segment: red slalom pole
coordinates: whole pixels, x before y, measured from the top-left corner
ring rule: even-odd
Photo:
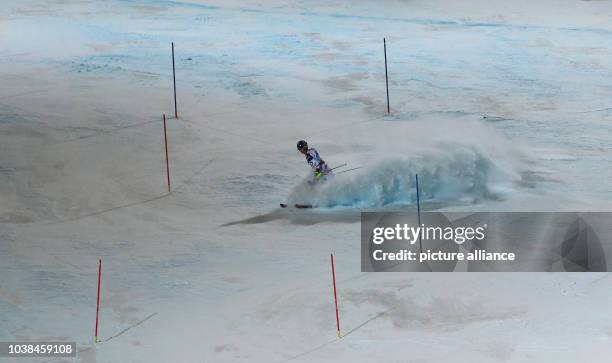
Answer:
[[[338,338],[341,338],[340,329],[339,318],[338,305],[336,287],[335,271],[334,266],[334,259],[333,254],[332,252],[331,257],[332,276],[335,307],[336,316],[337,328],[337,334]]]
[[[164,133],[165,149],[166,164],[167,178],[167,184],[168,192],[169,194],[171,190],[170,187],[170,179],[169,166],[168,147],[167,134],[166,121],[166,117],[164,113],[163,116]]]
[[[100,341],[98,336],[99,318],[100,296],[100,289],[101,275],[101,271],[102,263],[100,258],[99,260],[98,279],[97,300],[96,317],[95,332],[94,343],[98,343]]]

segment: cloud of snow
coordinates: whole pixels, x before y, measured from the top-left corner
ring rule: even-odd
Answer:
[[[421,200],[432,200],[447,203],[475,203],[483,199],[501,199],[513,190],[515,182],[521,181],[521,169],[526,166],[522,163],[522,150],[480,122],[454,119],[446,121],[433,121],[420,124],[390,121],[375,131],[371,129],[366,132],[370,141],[378,139],[373,149],[360,153],[357,147],[351,147],[350,143],[358,144],[359,135],[353,135],[349,144],[349,151],[344,157],[351,160],[348,167],[363,166],[360,170],[337,174],[330,180],[313,187],[308,184],[306,178],[293,188],[289,196],[289,202],[311,204],[322,207],[374,208],[397,204],[412,204],[416,202],[416,188],[415,175],[418,174]]]

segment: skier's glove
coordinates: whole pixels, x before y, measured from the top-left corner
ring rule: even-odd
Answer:
[[[321,171],[317,171],[316,173],[315,171],[315,176],[318,180],[322,175],[323,177],[323,173]]]

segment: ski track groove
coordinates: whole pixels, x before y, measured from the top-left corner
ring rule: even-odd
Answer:
[[[68,143],[101,136],[110,136],[117,132],[136,127],[147,125],[157,121],[158,120],[149,120],[151,121],[146,121],[127,125],[114,127],[109,130],[100,129],[100,132],[95,133],[95,134],[78,137],[49,144],[47,146],[61,145],[62,144]]]
[[[103,214],[121,209],[135,206],[144,204],[158,200],[167,197],[171,195],[171,193],[167,193],[162,195],[151,198],[146,200],[134,202],[113,207],[103,210],[97,211],[87,214],[66,219],[54,222],[46,223],[46,225],[54,225],[66,223],[75,221]]]
[[[164,4],[168,6],[178,6],[186,8],[200,7],[207,10],[237,12],[259,12],[271,15],[289,16],[298,17],[312,17],[329,18],[354,21],[357,20],[371,22],[389,22],[404,23],[420,25],[433,25],[453,27],[474,28],[503,28],[509,30],[527,31],[548,30],[552,30],[568,32],[578,32],[591,33],[601,35],[607,35],[612,34],[612,29],[589,27],[575,27],[551,26],[528,24],[515,24],[499,22],[443,19],[437,18],[413,18],[352,14],[336,12],[305,11],[305,10],[294,12],[286,11],[263,10],[244,7],[232,7],[212,6],[175,0],[156,1],[160,4]]]
[[[248,140],[257,142],[267,146],[274,143],[270,141],[263,140],[252,136],[233,132],[220,128],[212,126],[208,124],[204,121],[199,123],[186,119],[181,119],[184,121],[193,125],[200,126],[208,129],[227,134],[233,136]]]
[[[137,327],[141,325],[158,314],[157,312],[151,314],[139,321],[125,328],[119,332],[99,342],[98,344],[108,342],[115,338],[116,338],[122,335],[133,328]],[[85,352],[93,349],[98,345],[94,345],[90,346],[77,350],[77,359],[79,353]],[[58,357],[50,360],[42,361],[42,363],[46,363],[57,362],[64,359],[64,357]]]
[[[149,315],[136,323],[129,326],[114,335],[113,335],[102,341],[103,342],[107,342],[113,339],[122,335],[133,328],[137,327],[158,314],[157,312],[156,312]]]
[[[298,359],[320,350],[336,342],[341,341],[351,334],[375,320],[387,314],[395,309],[397,309],[394,307],[385,311],[377,313],[360,324],[355,327],[351,329],[344,335],[341,334],[341,338],[335,338],[332,340],[328,341],[308,350],[278,362],[279,363],[283,363]]]
[[[23,92],[15,94],[9,95],[0,96],[0,100],[8,99],[23,96],[33,94],[41,93],[45,93],[53,90],[53,88],[48,88],[46,89],[42,89],[30,91]]]
[[[212,158],[199,169],[192,175],[181,183],[178,188],[177,188],[172,192],[174,193],[178,193],[182,190],[196,178],[212,164],[216,159],[217,158]]]

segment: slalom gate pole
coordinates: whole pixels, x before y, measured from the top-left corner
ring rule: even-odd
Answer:
[[[388,78],[387,59],[386,42],[386,38],[383,38],[384,46],[384,50],[385,70],[386,88],[387,104],[387,108],[388,114],[390,114],[390,110],[389,93]]]
[[[338,338],[341,338],[340,329],[339,318],[338,305],[336,287],[335,271],[334,266],[334,258],[333,253],[330,255],[331,257],[332,279],[333,283],[333,290],[334,296],[335,308],[337,327],[337,334]]]
[[[100,258],[99,260],[98,277],[97,298],[96,316],[95,331],[94,342],[96,345],[99,341],[100,342],[98,333],[99,323],[99,317],[100,297],[100,293],[101,273],[101,269],[102,263]]]
[[[175,68],[175,63],[174,48],[174,44],[172,41],[172,58],[173,76],[174,96],[174,102],[175,114],[175,118],[178,118],[177,105],[176,85]]]
[[[417,203],[417,212],[418,224],[419,228],[421,226],[420,209],[420,202],[419,187],[418,174],[415,175],[416,183]],[[421,254],[423,252],[422,247],[422,240],[421,233],[419,233],[419,245]]]
[[[167,185],[168,193],[171,193],[170,182],[169,164],[168,149],[167,133],[166,122],[166,117],[164,113],[163,115],[164,136],[165,150],[166,165],[167,179]]]
[[[339,171],[341,172],[336,173],[336,175],[341,174],[343,173],[352,171],[363,168],[364,167],[357,167],[355,168],[350,169]]]

